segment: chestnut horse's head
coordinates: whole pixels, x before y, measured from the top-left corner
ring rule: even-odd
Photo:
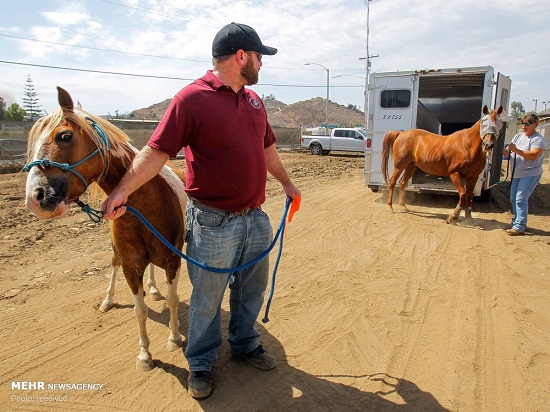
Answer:
[[[481,120],[480,129],[480,135],[482,142],[482,147],[484,152],[488,152],[492,149],[497,138],[503,125],[503,122],[500,116],[503,111],[502,105],[496,110],[489,110],[486,104],[483,108],[483,116]]]
[[[68,204],[86,191],[90,184],[103,178],[108,167],[110,144],[105,129],[111,123],[80,110],[86,117],[76,114],[72,99],[68,92],[58,86],[58,100],[60,108],[51,114],[38,120],[29,133],[27,158],[29,162],[24,169],[29,172],[26,185],[26,206],[38,217],[49,218],[63,215],[68,209]]]

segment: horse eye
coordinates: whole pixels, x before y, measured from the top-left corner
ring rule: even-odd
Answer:
[[[69,142],[72,140],[73,134],[72,132],[68,131],[61,131],[63,132],[59,132],[56,136],[56,140],[63,142]]]

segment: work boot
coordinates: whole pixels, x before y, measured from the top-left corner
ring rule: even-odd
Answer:
[[[188,379],[188,390],[192,397],[196,399],[203,399],[207,397],[212,393],[213,389],[210,371],[190,371]]]
[[[275,368],[275,361],[272,355],[267,352],[263,349],[262,345],[260,345],[253,350],[249,352],[244,354],[233,352],[235,356],[245,360],[251,365],[256,368],[262,370],[269,370]]]

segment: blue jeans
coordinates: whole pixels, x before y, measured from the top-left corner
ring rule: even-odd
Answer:
[[[541,179],[541,175],[537,176],[530,176],[518,178],[513,178],[512,180],[510,192],[510,200],[514,217],[512,221],[512,228],[521,232],[525,231],[527,225],[528,207],[528,199]]]
[[[188,262],[187,269],[193,289],[190,300],[187,345],[185,353],[191,371],[211,371],[211,365],[217,358],[217,351],[222,342],[221,321],[221,304],[228,284],[230,291],[229,301],[230,307],[230,317],[228,335],[228,340],[231,347],[236,353],[246,353],[255,349],[259,344],[259,333],[254,326],[263,304],[269,275],[269,258],[265,257],[257,263],[238,272],[228,273],[216,273],[208,271]],[[247,263],[255,259],[268,248],[272,240],[273,233],[269,218],[261,209],[252,210],[245,215],[236,215],[231,213],[198,206],[188,202],[186,213],[186,227],[189,232],[186,251],[188,256],[211,267],[220,268],[233,268]]]

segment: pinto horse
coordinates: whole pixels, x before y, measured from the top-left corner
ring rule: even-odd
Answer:
[[[129,142],[127,135],[107,121],[75,107],[68,92],[58,86],[58,100],[60,108],[51,114],[38,120],[30,131],[29,140],[28,159],[33,160],[24,168],[29,172],[26,185],[26,205],[38,218],[52,218],[66,214],[70,204],[86,191],[89,185],[94,182],[108,195],[112,192],[128,168],[137,151]],[[179,301],[177,290],[181,264],[181,259],[152,234],[133,214],[127,213],[120,218],[110,222],[110,231],[114,254],[113,260],[114,274],[119,261],[125,277],[133,295],[135,315],[139,325],[139,352],[136,362],[136,370],[147,371],[154,368],[146,327],[148,311],[144,298],[143,276],[147,265],[152,264],[165,270],[168,284],[166,302],[170,312],[168,350],[172,351],[182,346],[177,310]],[[184,221],[186,199],[184,195],[184,177],[182,173],[168,166],[164,166],[160,173],[129,196],[127,203],[138,211],[170,242],[181,251],[183,245]]]
[[[387,204],[393,212],[392,203],[393,191],[397,181],[401,175],[399,190],[399,203],[403,210],[407,210],[404,200],[404,191],[409,181],[412,177],[417,167],[429,174],[437,176],[449,176],[460,196],[457,206],[447,219],[447,223],[456,223],[462,209],[465,211],[465,218],[470,219],[475,187],[478,177],[485,167],[486,161],[486,154],[491,150],[503,124],[500,116],[503,110],[502,105],[496,110],[490,110],[484,105],[483,110],[483,117],[470,128],[457,131],[447,136],[437,135],[421,129],[412,129],[402,132],[395,130],[390,131],[384,136],[382,154],[382,171],[386,184],[389,188]],[[393,154],[394,170],[388,184],[388,162],[391,151]]]

